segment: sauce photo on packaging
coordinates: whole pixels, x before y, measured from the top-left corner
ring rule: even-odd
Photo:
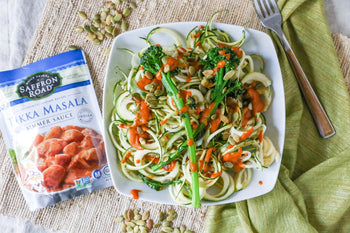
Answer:
[[[84,54],[81,50],[75,50],[56,55],[14,70],[0,72],[0,126],[13,166],[17,179],[30,210],[42,208],[73,197],[108,187],[112,185],[105,151],[104,140],[101,134],[102,130],[102,119],[101,114]]]

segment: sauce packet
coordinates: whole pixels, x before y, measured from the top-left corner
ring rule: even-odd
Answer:
[[[81,50],[75,50],[53,56],[17,69],[9,71],[0,72],[0,126],[13,166],[17,179],[30,210],[35,210],[87,193],[112,186],[112,183],[105,153],[104,140],[102,136],[102,118],[85,57]]]

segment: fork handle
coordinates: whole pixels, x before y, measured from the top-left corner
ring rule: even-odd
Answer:
[[[335,130],[319,100],[314,91],[303,70],[294,53],[292,49],[288,46],[289,47],[285,51],[287,55],[288,59],[292,66],[300,89],[304,97],[306,103],[308,107],[315,122],[321,137],[326,138],[333,136],[335,134]]]

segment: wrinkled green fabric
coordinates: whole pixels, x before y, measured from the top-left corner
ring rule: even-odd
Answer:
[[[248,200],[230,204],[210,207],[206,219],[206,232],[224,233],[229,232],[279,232],[296,232],[300,233],[307,232],[350,232],[350,143],[349,139],[350,125],[350,98],[340,68],[326,18],[322,0],[278,0],[283,19],[283,29],[310,82],[329,116],[336,130],[336,135],[327,139],[322,139],[319,135],[311,116],[303,100],[291,68],[280,43],[275,35],[271,34],[275,43],[283,76],[286,106],[286,131],[281,170],[275,188],[269,193],[259,197]]]

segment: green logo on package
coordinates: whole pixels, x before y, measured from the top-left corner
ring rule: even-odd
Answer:
[[[43,72],[39,72],[34,74],[33,74],[28,77],[21,83],[17,86],[17,91],[16,91],[20,98],[21,97],[25,97],[32,100],[36,100],[50,95],[54,92],[56,87],[60,86],[61,84],[62,77],[60,77],[59,73]]]

